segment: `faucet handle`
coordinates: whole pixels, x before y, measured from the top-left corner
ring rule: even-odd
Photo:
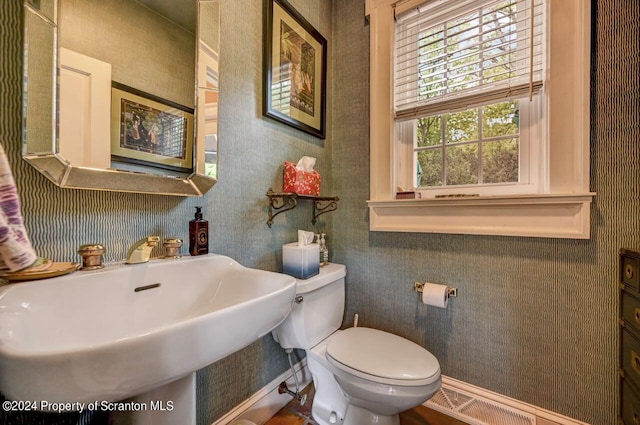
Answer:
[[[82,266],[79,270],[92,270],[96,269],[103,268],[103,255],[106,251],[105,246],[98,244],[87,244],[80,247],[78,251],[82,258]]]
[[[180,249],[183,244],[183,240],[178,238],[167,238],[163,243],[165,250],[165,254],[164,258],[171,259],[176,259],[181,257],[180,253]]]

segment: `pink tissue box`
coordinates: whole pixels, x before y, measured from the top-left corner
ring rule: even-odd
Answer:
[[[283,192],[288,193],[295,193],[301,195],[320,196],[321,175],[315,170],[311,172],[299,170],[296,168],[296,164],[286,161],[285,160],[283,180]]]

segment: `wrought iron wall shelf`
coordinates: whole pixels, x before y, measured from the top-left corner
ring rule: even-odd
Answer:
[[[269,217],[266,224],[270,227],[272,226],[274,217],[281,213],[294,209],[297,205],[297,200],[311,200],[313,205],[313,213],[312,224],[315,225],[319,216],[328,212],[336,210],[339,197],[325,197],[304,195],[300,195],[295,193],[275,192],[270,188],[265,195],[269,198]]]

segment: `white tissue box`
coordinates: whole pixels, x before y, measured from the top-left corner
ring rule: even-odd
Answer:
[[[319,274],[319,245],[315,243],[301,246],[296,242],[283,245],[282,249],[283,257],[283,271],[284,273],[300,279],[306,279]]]

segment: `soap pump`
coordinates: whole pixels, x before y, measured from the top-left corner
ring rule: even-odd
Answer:
[[[196,206],[196,211],[194,219],[189,222],[189,252],[191,256],[207,254],[209,242],[208,239],[209,235],[208,228],[208,221],[203,219],[203,216],[201,211],[202,207]]]

